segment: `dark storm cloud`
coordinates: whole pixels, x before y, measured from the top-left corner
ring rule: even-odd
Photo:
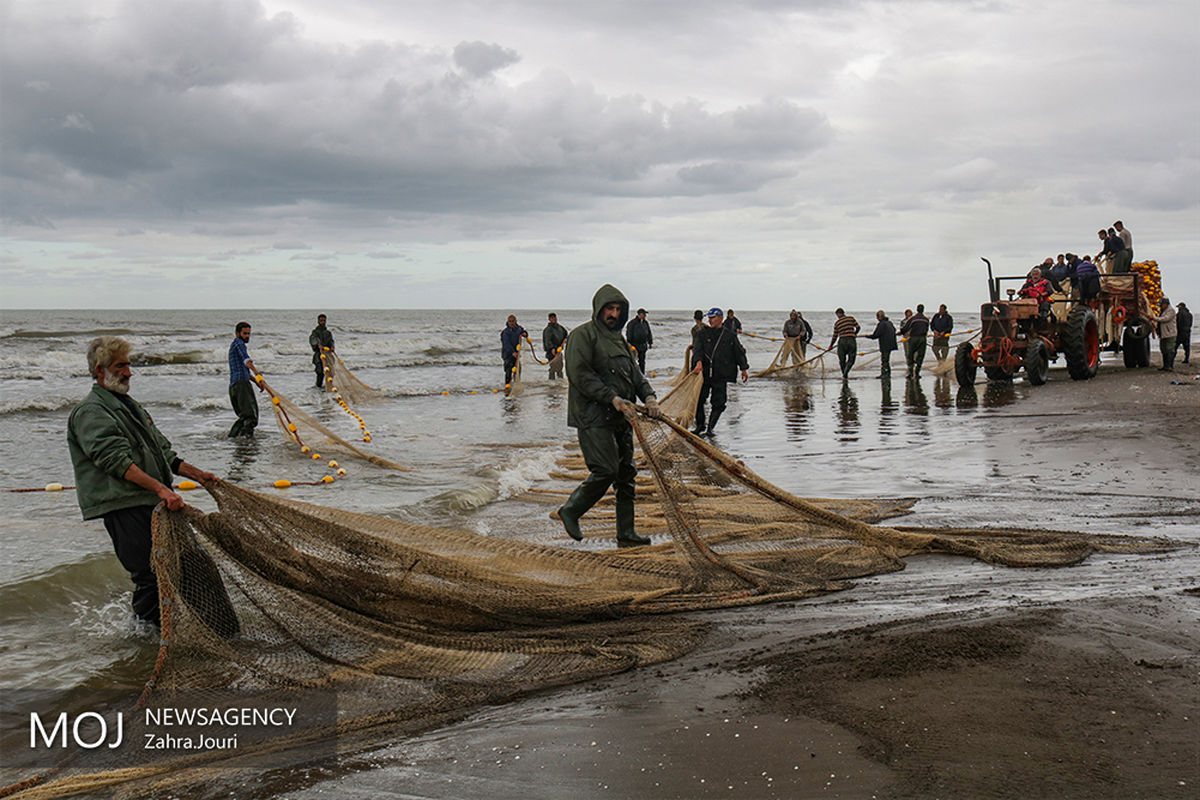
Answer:
[[[823,116],[785,100],[769,99],[717,112],[695,101],[664,106],[637,96],[606,96],[561,74],[546,73],[517,86],[477,80],[519,60],[518,53],[495,44],[464,41],[452,53],[378,42],[351,47],[316,44],[303,38],[290,15],[268,18],[252,0],[197,3],[132,0],[107,17],[79,17],[52,25],[30,18],[13,19],[4,52],[3,187],[9,219],[30,221],[69,216],[187,217],[222,210],[285,208],[304,202],[400,212],[515,210],[587,205],[596,197],[742,192],[794,171],[796,162],[828,140],[831,130]]]
[[[521,59],[516,51],[493,44],[477,41],[472,42],[463,42],[456,46],[453,53],[454,63],[466,74],[475,77],[481,77],[516,63]]]

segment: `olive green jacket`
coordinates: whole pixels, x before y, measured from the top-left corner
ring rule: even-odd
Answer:
[[[129,408],[113,393],[95,383],[90,393],[70,414],[67,437],[75,478],[77,499],[84,519],[93,519],[111,511],[132,507],[157,505],[160,499],[156,494],[123,478],[132,463],[149,475],[168,486],[172,484],[171,469],[178,459],[169,441],[161,434],[145,410],[135,400]]]
[[[614,397],[619,396],[628,401],[645,400],[654,396],[654,391],[638,367],[635,355],[621,332],[629,316],[629,304],[623,293],[607,283],[597,291],[593,299],[593,317],[572,332],[565,345],[565,372],[569,383],[568,402],[568,426],[576,428],[619,425],[625,418],[611,405]],[[602,308],[610,302],[619,302],[622,307],[618,330],[611,330],[598,319]]]

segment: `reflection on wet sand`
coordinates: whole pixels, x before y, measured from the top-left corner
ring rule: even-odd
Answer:
[[[919,377],[906,379],[905,392],[905,404],[907,413],[921,415],[927,415],[929,406],[927,398],[921,385]]]
[[[838,422],[836,430],[838,439],[842,441],[857,441],[860,424],[859,419],[859,402],[857,397],[851,389],[847,380],[843,382],[837,405],[837,412]]]
[[[950,390],[950,381],[948,377],[943,375],[935,378],[934,385],[934,405],[939,408],[949,408],[953,406]]]
[[[785,426],[789,440],[797,441],[803,440],[812,432],[812,428],[809,414],[813,407],[813,403],[809,387],[807,382],[790,382],[784,387],[783,402],[785,413]]]
[[[229,454],[230,458],[225,473],[226,478],[235,483],[246,483],[258,476],[254,466],[260,452],[260,438],[268,434],[261,430],[253,436],[237,437],[233,439],[233,448]]]

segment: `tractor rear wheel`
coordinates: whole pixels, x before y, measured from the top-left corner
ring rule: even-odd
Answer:
[[[1131,324],[1125,327],[1122,340],[1122,347],[1124,354],[1124,363],[1127,368],[1149,367],[1150,361],[1150,324],[1141,320],[1136,320]]]
[[[1099,326],[1095,314],[1089,306],[1077,304],[1071,308],[1061,332],[1061,340],[1066,363],[1070,377],[1075,380],[1085,380],[1095,376],[1099,365]]]
[[[959,387],[970,387],[974,386],[977,373],[977,364],[973,356],[973,348],[970,342],[962,342],[955,351],[954,371]]]
[[[1048,380],[1049,358],[1048,350],[1044,341],[1037,339],[1029,342],[1026,349],[1024,364],[1027,379],[1031,385],[1038,386],[1044,385]]]

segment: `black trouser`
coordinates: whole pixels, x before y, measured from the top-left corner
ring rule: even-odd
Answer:
[[[907,362],[908,372],[911,377],[918,374],[922,366],[926,350],[926,345],[927,341],[925,336],[910,336],[907,343]]]
[[[1185,331],[1179,331],[1176,340],[1176,350],[1183,347],[1184,353],[1183,363],[1190,363],[1190,351],[1191,331],[1189,329]]]
[[[258,423],[259,415],[258,406],[251,380],[242,380],[230,386],[229,394],[232,407],[237,415],[237,419],[227,435],[231,438],[241,436],[253,436],[254,430]]]
[[[711,431],[715,426],[727,404],[727,392],[728,384],[724,379],[710,378],[705,378],[699,398],[695,418],[695,428],[702,431],[705,427],[705,404],[711,395],[711,414],[708,420],[707,429]]]
[[[316,377],[316,388],[323,388],[325,384],[325,368],[323,360],[319,354],[314,354],[313,361]]]
[[[151,546],[151,522],[154,506],[138,506],[108,512],[101,517],[111,539],[117,556],[122,565],[129,573],[134,586],[132,598],[132,607],[136,617],[159,626],[159,603],[157,581],[150,562]]]
[[[611,485],[615,489],[617,539],[625,539],[634,534],[634,506],[636,467],[634,461],[633,437],[632,426],[622,419],[616,426],[604,426],[581,428],[577,430],[578,439],[585,462],[590,474],[572,493],[564,505],[576,518],[581,517],[601,499]]]
[[[513,354],[508,356],[504,356],[503,360],[505,373],[505,387],[509,386],[512,382],[514,373],[517,363],[517,354]]]
[[[645,372],[645,363],[646,353],[648,349],[648,344],[632,344],[636,352],[639,369],[644,375]]]

